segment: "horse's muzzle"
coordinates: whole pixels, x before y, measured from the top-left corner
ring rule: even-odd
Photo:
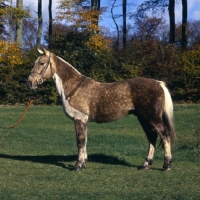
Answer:
[[[27,82],[27,86],[31,89],[37,89],[38,88],[38,84],[37,80],[33,79],[30,75]]]
[[[37,89],[38,87],[38,86],[37,82],[33,83],[30,81],[29,82],[28,80],[27,85],[30,89]]]

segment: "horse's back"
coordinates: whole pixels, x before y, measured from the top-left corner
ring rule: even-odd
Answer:
[[[158,81],[152,79],[144,78],[135,78],[122,81],[107,83],[100,83],[95,81],[91,79],[87,79],[83,85],[79,88],[77,92],[70,100],[70,104],[77,109],[89,116],[89,121],[104,122],[108,122],[116,120],[125,116],[134,111],[141,112],[146,109],[152,104],[157,103],[157,100],[163,95],[163,91]]]
[[[101,116],[100,113],[104,113],[101,118],[105,117],[105,113],[108,113],[108,116],[115,120],[125,116],[130,113],[134,113],[134,114],[143,116],[144,118],[148,118],[162,112],[164,101],[164,92],[161,86],[159,81],[153,79],[145,78],[134,78],[124,81],[109,83],[101,84],[99,87],[99,98],[97,104],[97,108],[99,109],[98,116]]]

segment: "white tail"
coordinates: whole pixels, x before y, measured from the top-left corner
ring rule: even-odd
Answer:
[[[163,116],[163,120],[165,124],[168,129],[170,134],[171,142],[173,142],[176,136],[175,129],[174,131],[173,115],[173,104],[170,93],[169,92],[169,91],[166,86],[164,82],[160,81],[159,82],[164,92],[164,108],[163,106],[164,111]]]

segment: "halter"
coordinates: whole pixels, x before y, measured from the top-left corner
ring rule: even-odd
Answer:
[[[31,72],[30,76],[36,81],[35,82],[33,86],[35,86],[35,84],[39,85],[43,83],[44,81],[43,77],[50,63],[50,68],[51,66],[50,59],[50,54],[48,58],[48,59],[44,67],[40,72],[40,73],[32,71]],[[35,74],[39,74],[40,76],[41,77],[37,79],[33,78],[35,77],[31,75],[35,73]],[[52,68],[51,68],[51,72],[52,72]]]

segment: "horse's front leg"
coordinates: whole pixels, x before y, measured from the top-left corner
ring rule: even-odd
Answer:
[[[87,141],[87,125],[80,120],[75,120],[75,127],[77,140],[78,154],[78,159],[74,167],[74,170],[80,170],[84,168],[85,168],[85,163],[87,160],[87,153],[86,149]]]

